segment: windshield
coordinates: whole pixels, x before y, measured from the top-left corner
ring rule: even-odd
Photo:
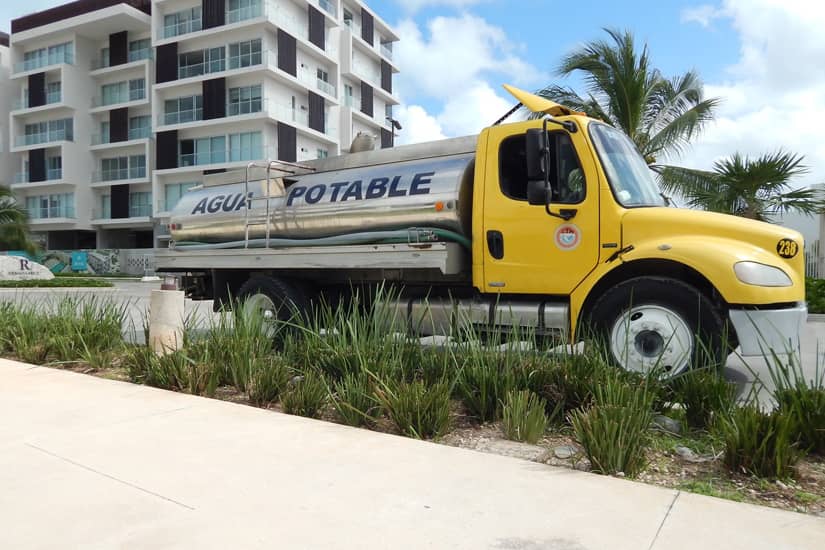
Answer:
[[[616,199],[622,206],[628,207],[651,206],[664,206],[665,202],[654,179],[652,172],[628,137],[620,131],[605,124],[591,123],[590,128],[591,137],[595,145],[609,183]]]

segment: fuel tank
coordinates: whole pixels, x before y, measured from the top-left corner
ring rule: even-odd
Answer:
[[[265,178],[250,182],[245,190],[243,170],[237,183],[195,188],[184,194],[170,215],[171,240],[214,243],[244,240],[248,218],[250,239],[265,237],[268,224],[271,238],[306,239],[372,231],[426,227],[446,229],[470,238],[474,153],[459,154],[314,172],[270,180],[269,189]]]

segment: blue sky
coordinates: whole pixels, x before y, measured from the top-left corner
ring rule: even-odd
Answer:
[[[818,0],[583,0],[563,2],[559,0],[367,0],[371,8],[396,29],[401,38],[393,57],[401,70],[394,87],[402,102],[394,112],[404,126],[397,141],[404,143],[475,133],[505,112],[514,102],[500,86],[508,82],[532,90],[550,83],[580,84],[574,79],[563,81],[553,73],[561,57],[586,41],[605,37],[602,26],[632,30],[640,43],[648,44],[654,64],[667,76],[696,68],[706,84],[706,95],[723,100],[713,124],[709,125],[686,153],[669,161],[696,168],[710,168],[714,161],[738,151],[753,156],[783,148],[803,155],[811,173],[798,182],[807,185],[825,182],[825,30],[825,2]],[[0,3],[0,29],[8,30],[10,18],[63,3],[55,0]]]

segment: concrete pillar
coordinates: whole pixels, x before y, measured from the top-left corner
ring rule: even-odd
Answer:
[[[149,322],[149,345],[156,354],[163,355],[182,348],[183,344],[183,334],[185,313],[184,308],[185,300],[183,291],[173,290],[152,290],[150,299]]]

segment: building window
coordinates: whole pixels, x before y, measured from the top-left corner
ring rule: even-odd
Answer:
[[[344,101],[345,105],[351,107],[354,105],[353,88],[350,84],[344,84]]]
[[[129,81],[129,101],[133,101],[140,100],[145,98],[145,79],[133,79]]]
[[[168,184],[165,187],[165,202],[164,211],[172,211],[185,192],[194,186],[199,185],[199,182],[182,182],[184,183]]]
[[[104,106],[145,99],[145,79],[135,79],[127,81],[114,83],[101,86],[101,98],[100,105]]]
[[[61,100],[62,85],[60,81],[51,82],[46,85],[46,103],[49,104],[60,102]]]
[[[230,146],[230,161],[261,160],[263,156],[262,137],[262,132],[245,132],[247,133],[232,134],[229,136]]]
[[[221,46],[219,47],[201,50],[180,54],[179,59],[178,78],[187,78],[211,73],[220,72],[225,70],[225,48]]]
[[[42,48],[24,53],[24,60],[22,65],[19,69],[25,71],[37,69],[46,66],[65,63],[74,64],[73,47],[73,42],[67,42],[46,48]]]
[[[262,109],[262,88],[260,84],[253,86],[229,88],[228,97],[227,116],[232,116],[260,112]]]
[[[260,38],[248,41],[229,44],[229,66],[230,70],[262,64],[262,42]]]
[[[345,25],[351,29],[352,29],[354,24],[353,19],[353,14],[345,8],[343,11],[343,20]]]
[[[62,194],[40,195],[26,198],[26,208],[31,219],[68,218],[75,218],[74,193],[64,193]]]
[[[151,192],[131,192],[129,195],[130,217],[146,217],[151,215]]]
[[[151,48],[150,39],[142,39],[129,42],[128,62],[132,62],[151,58]]]
[[[129,157],[129,179],[135,179],[144,178],[146,175],[146,159],[145,155],[134,155]]]
[[[263,13],[263,4],[261,0],[229,0],[227,4],[226,15],[226,23],[229,24],[261,16]]]
[[[164,16],[164,28],[163,37],[167,38],[201,30],[202,26],[201,11],[201,7],[197,6],[192,8]]]
[[[101,173],[98,181],[108,181],[145,178],[146,172],[146,160],[145,155],[135,155],[133,156],[125,157],[107,158],[101,159]]]
[[[226,162],[226,140],[225,136],[218,136],[205,138],[181,140],[179,144],[179,152],[180,156],[178,165],[182,167],[187,166],[211,164]]]
[[[46,178],[48,180],[57,180],[62,178],[62,156],[54,156],[52,157],[47,157],[46,162],[47,169]]]
[[[66,119],[62,119],[30,124],[26,124],[24,128],[24,145],[28,145],[58,141],[73,141],[73,118]]]
[[[110,66],[110,49],[107,47],[101,49],[101,60],[100,67],[104,68]]]
[[[316,158],[320,159],[327,158],[328,156],[328,150],[319,148],[317,150],[317,156]]]
[[[195,96],[187,96],[164,101],[164,123],[168,125],[195,121],[199,121],[203,119],[202,96],[199,95]]]
[[[131,140],[148,138],[151,133],[151,117],[147,115],[143,116],[129,117],[129,132],[128,139]]]
[[[107,194],[101,196],[100,212],[100,218],[105,219],[111,219],[111,196]]]

